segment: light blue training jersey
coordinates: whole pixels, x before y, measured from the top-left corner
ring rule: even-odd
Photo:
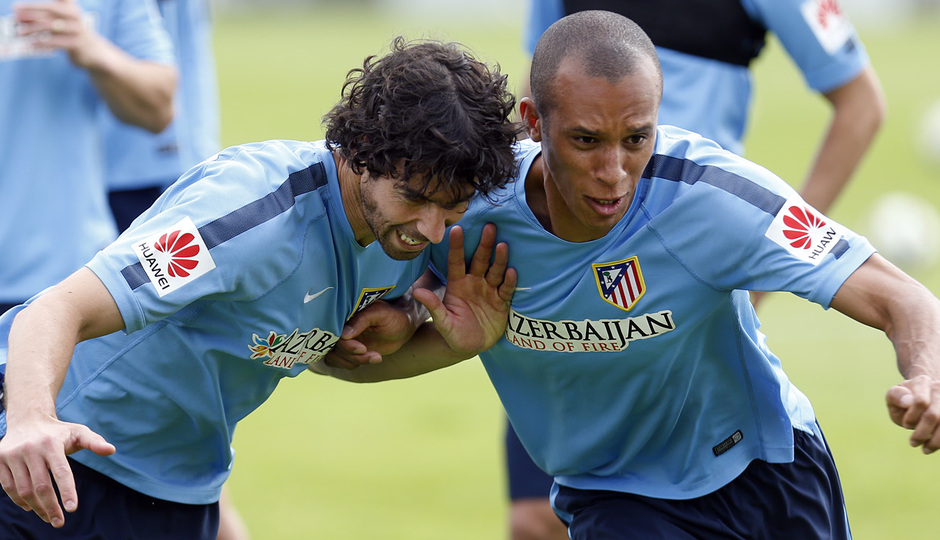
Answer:
[[[171,186],[136,223],[88,264],[115,298],[127,330],[78,344],[56,403],[60,420],[85,424],[115,445],[118,452],[106,458],[82,450],[71,457],[138,491],[160,499],[195,504],[216,502],[233,461],[231,442],[236,423],[264,402],[282,378],[297,376],[331,349],[348,317],[380,297],[399,297],[428,267],[427,253],[409,262],[389,259],[377,241],[363,248],[356,241],[344,211],[333,157],[321,142],[270,141],[234,147],[201,164]],[[18,307],[0,319],[0,361],[5,362],[8,328]]]
[[[620,491],[667,499],[688,499],[711,493],[737,477],[753,459],[787,463],[793,460],[793,428],[816,433],[815,415],[808,399],[788,380],[777,357],[768,349],[746,290],[786,290],[826,307],[846,278],[875,251],[866,240],[808,207],[791,187],[777,176],[697,135],[669,126],[659,127],[654,154],[627,213],[606,236],[589,242],[571,243],[546,232],[527,205],[524,179],[541,147],[530,141],[520,143],[517,155],[521,167],[518,179],[496,195],[496,205],[475,199],[460,224],[466,232],[467,256],[477,244],[483,224],[495,223],[498,240],[509,244],[509,264],[519,272],[507,332],[493,348],[479,355],[519,437],[534,462],[561,484],[576,488]],[[446,270],[446,243],[432,247],[432,267]]]
[[[743,154],[752,94],[752,75],[747,67],[693,55],[657,46],[656,50],[662,67],[664,84],[662,101],[659,112],[659,123],[678,126],[700,134],[717,142],[725,148],[739,154]],[[836,2],[829,0],[741,0],[741,4],[750,17],[774,35],[801,72],[806,84],[815,91],[826,92],[849,82],[859,75],[871,62],[853,26]],[[529,16],[523,37],[525,48],[531,55],[540,36],[551,24],[566,15],[561,0],[530,0]]]
[[[0,303],[20,302],[61,280],[79,268],[116,237],[116,229],[108,206],[103,171],[103,155],[97,116],[100,108],[107,107],[96,91],[88,73],[72,64],[64,51],[42,56],[16,38],[12,15],[13,0],[0,0],[0,197],[3,205],[0,220]],[[173,62],[172,47],[151,0],[78,0],[81,9],[89,14],[88,24],[93,24],[99,33],[133,56],[164,63]]]
[[[179,77],[174,101],[175,111],[174,121],[159,135],[122,122],[106,109],[102,110],[102,122],[105,135],[106,171],[108,186],[110,190],[129,190],[157,186],[164,187],[174,181],[188,169],[219,151],[219,104],[216,73],[212,44],[212,25],[210,5],[207,0],[158,0],[157,5],[174,47]]]

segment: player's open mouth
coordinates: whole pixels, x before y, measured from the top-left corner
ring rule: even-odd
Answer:
[[[407,245],[414,246],[419,246],[424,244],[425,242],[421,240],[416,239],[398,230],[399,237],[401,241]]]
[[[603,215],[612,215],[618,213],[624,198],[606,199],[600,199],[589,197],[587,199],[591,205],[597,212]]]

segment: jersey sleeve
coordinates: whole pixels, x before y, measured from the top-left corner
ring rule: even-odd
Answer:
[[[168,189],[152,207],[113,243],[97,255],[88,265],[104,283],[117,303],[128,333],[187,309],[197,309],[201,300],[249,301],[263,295],[282,282],[298,267],[303,251],[302,240],[310,223],[318,219],[304,213],[326,213],[315,204],[299,204],[297,174],[282,173],[282,169],[304,172],[306,164],[291,153],[279,151],[277,144],[270,144],[271,150],[248,152],[241,147],[228,150],[194,168]],[[285,162],[272,168],[272,161]]]
[[[529,0],[526,24],[523,31],[523,47],[530,57],[533,54],[538,40],[544,31],[555,22],[563,17],[565,14],[562,0]]]
[[[766,169],[726,152],[719,152],[696,161],[683,159],[680,164],[670,161],[673,168],[683,168],[682,182],[671,184],[674,179],[666,167],[652,185],[667,183],[669,188],[680,190],[672,203],[651,219],[649,225],[660,238],[664,246],[691,274],[704,283],[721,290],[787,291],[827,307],[840,286],[875,250],[866,239],[809,206],[790,185]],[[650,205],[655,214],[656,191],[666,189],[654,186],[651,190]]]
[[[858,76],[869,63],[867,53],[854,27],[836,0],[743,0],[744,4],[777,38],[800,70],[807,85],[818,92],[825,92],[838,88]]]
[[[164,26],[156,4],[153,0],[118,0],[113,3],[114,8],[109,19],[96,21],[100,33],[128,54],[136,58],[166,64],[174,64],[176,60],[174,55],[172,42]]]

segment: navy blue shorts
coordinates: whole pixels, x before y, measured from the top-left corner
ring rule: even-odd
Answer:
[[[70,459],[79,497],[79,508],[73,513],[65,512],[65,525],[59,530],[42,521],[35,513],[26,511],[15,505],[5,493],[0,493],[0,540],[84,540],[99,539],[172,540],[216,540],[219,523],[218,503],[206,505],[190,505],[166,501],[146,496]]]
[[[692,500],[664,500],[617,492],[574,489],[559,485],[552,503],[569,527],[569,535],[574,540],[666,539],[671,540],[756,540],[769,539],[792,540],[847,540],[851,538],[840,484],[834,462],[824,439],[795,429],[795,458],[793,463],[773,464],[758,460],[753,461],[739,477],[716,492]]]
[[[531,459],[519,440],[511,425],[507,420],[505,437],[506,459],[509,495],[510,500],[533,498],[548,498],[553,482],[553,477],[541,470]]]
[[[157,185],[151,187],[128,190],[116,190],[108,193],[109,204],[119,232],[123,232],[143,211],[148,209],[162,193],[164,187]]]

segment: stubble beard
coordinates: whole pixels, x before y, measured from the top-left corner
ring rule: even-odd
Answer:
[[[370,197],[363,193],[361,194],[362,208],[365,221],[375,239],[379,244],[385,254],[391,258],[398,261],[403,261],[412,260],[418,257],[424,251],[405,251],[394,248],[395,237],[399,234],[396,227],[383,218],[381,213],[378,208],[378,204]]]

